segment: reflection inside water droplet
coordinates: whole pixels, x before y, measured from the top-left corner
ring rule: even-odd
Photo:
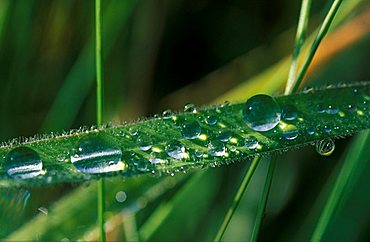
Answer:
[[[192,118],[189,118],[183,122],[181,126],[183,136],[187,139],[193,139],[198,138],[201,132],[201,128],[199,122],[196,120]]]
[[[211,140],[208,144],[208,151],[211,156],[225,156],[226,152],[226,148],[224,144],[220,141],[216,140]]]
[[[27,179],[39,176],[39,175],[44,173],[43,169],[43,163],[38,153],[32,149],[28,147],[17,147],[12,150],[6,155],[5,160],[4,168],[8,175],[16,179]]]
[[[188,158],[189,156],[184,146],[181,142],[176,140],[171,140],[173,141],[168,142],[165,149],[166,149],[166,151],[169,156],[179,160]]]

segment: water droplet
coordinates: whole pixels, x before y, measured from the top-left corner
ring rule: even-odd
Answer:
[[[245,145],[248,149],[252,150],[257,148],[258,146],[258,141],[256,137],[254,136],[250,136],[246,138],[244,143],[244,147]]]
[[[352,104],[349,104],[348,107],[348,111],[352,113],[356,111],[357,110],[356,105]]]
[[[218,120],[218,116],[216,115],[207,115],[206,119],[206,123],[209,125],[214,125],[216,124]]]
[[[324,126],[324,131],[327,133],[331,133],[332,131],[332,129],[327,125]]]
[[[138,134],[138,130],[136,128],[132,127],[130,127],[129,130],[130,135],[132,136],[136,136]]]
[[[226,148],[224,144],[220,141],[216,140],[213,140],[208,143],[208,151],[211,156],[225,156],[226,152]]]
[[[243,118],[247,125],[252,129],[256,131],[267,131],[272,129],[279,123],[281,116],[281,109],[277,102],[271,97],[267,95],[260,94],[254,96],[247,100],[244,106],[243,111]]]
[[[197,111],[196,107],[195,105],[191,103],[187,103],[184,107],[184,112],[196,113]]]
[[[127,195],[124,191],[120,191],[116,193],[115,198],[117,202],[122,203],[125,201],[126,201],[127,197]]]
[[[174,115],[173,111],[169,109],[167,109],[163,111],[162,115],[163,119],[171,119]]]
[[[304,93],[312,93],[314,91],[312,87],[308,86],[305,86],[302,91]]]
[[[219,131],[217,135],[217,139],[218,139],[223,142],[227,142],[231,139],[232,135],[232,132],[228,130],[222,130],[220,131]]]
[[[306,134],[313,135],[315,134],[315,131],[311,128],[309,128],[311,127],[307,128],[306,132],[308,133]]]
[[[201,132],[201,128],[199,123],[197,120],[193,119],[188,119],[184,121],[181,126],[183,136],[187,139],[194,139],[198,138]]]
[[[141,134],[137,139],[138,144],[139,142],[139,148],[144,151],[146,151],[150,149],[152,147],[153,143],[152,139],[148,136],[144,134]]]
[[[284,120],[285,120],[289,121],[294,120],[297,118],[298,114],[298,112],[295,106],[291,105],[287,105],[282,108],[282,117],[280,117]]]
[[[317,153],[318,153],[323,156],[328,156],[332,154],[335,148],[335,144],[333,140],[331,138],[327,138],[322,140],[321,140],[316,143],[316,149]]]
[[[16,179],[25,179],[32,178],[44,173],[43,169],[43,164],[41,159],[38,153],[32,149],[27,147],[17,147],[12,150],[6,155],[5,160],[4,168],[8,175]]]
[[[284,128],[283,133],[283,137],[287,140],[293,140],[297,138],[298,136],[298,130],[296,126],[294,125],[288,125]]]
[[[154,151],[150,153],[150,158],[149,158],[151,163],[155,165],[166,164],[167,162],[167,161],[163,156],[161,153],[157,152],[154,152]]]
[[[81,142],[71,155],[71,161],[74,166],[79,170],[85,173],[94,174],[126,170],[127,164],[122,161],[122,152],[119,146],[114,142],[102,136],[98,136],[93,138],[87,139]]]
[[[169,156],[179,160],[188,158],[189,156],[184,146],[181,142],[176,140],[171,140],[173,141],[168,142],[165,148],[166,151]]]

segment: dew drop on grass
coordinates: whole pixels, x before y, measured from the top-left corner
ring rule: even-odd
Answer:
[[[174,115],[173,111],[169,109],[167,109],[163,111],[162,115],[163,119],[171,119]]]
[[[44,207],[39,207],[38,210],[39,211],[43,214],[46,215],[48,215],[48,209]]]
[[[181,126],[183,136],[187,139],[194,139],[198,138],[201,132],[201,128],[199,122],[196,120],[192,118],[191,118],[184,121]]]
[[[216,140],[211,140],[208,144],[208,151],[211,156],[225,156],[226,152],[226,148],[224,144],[220,141]]]
[[[187,152],[186,151],[185,147],[181,142],[176,140],[171,140],[173,141],[168,142],[165,148],[166,151],[169,156],[171,157],[179,160],[188,158],[189,156]]]
[[[252,97],[245,102],[243,109],[243,118],[246,123],[248,127],[256,131],[268,131],[272,129],[279,123],[281,116],[281,109],[278,103],[270,96],[262,94],[260,94]]]
[[[187,103],[184,107],[184,112],[195,113],[197,112],[196,106],[195,105],[191,103]]]
[[[82,172],[92,174],[106,173],[111,172],[118,171],[122,171],[127,169],[127,164],[122,161],[122,152],[120,148],[117,144],[110,140],[104,137],[98,136],[97,137],[91,138],[81,141],[74,151],[71,155],[71,162],[76,168]]]
[[[16,179],[27,179],[39,176],[40,174],[44,174],[43,167],[43,163],[38,153],[32,149],[28,147],[17,147],[12,150],[6,155],[5,160],[4,168],[8,175]]]
[[[293,140],[297,138],[298,136],[298,130],[296,126],[294,125],[287,125],[283,130],[283,137],[287,140]]]
[[[218,122],[218,116],[216,115],[207,115],[206,119],[206,123],[209,125],[213,126],[214,125]]]
[[[298,114],[298,112],[295,106],[291,105],[287,105],[282,108],[282,113],[281,117],[283,120],[292,121],[290,120],[295,120],[297,118]]]
[[[153,143],[152,139],[147,135],[143,134],[142,134],[138,136],[137,141],[139,145],[139,148],[144,151],[146,151],[150,149],[152,147]]]
[[[256,137],[254,136],[250,136],[246,138],[244,143],[245,147],[246,147],[251,150],[256,149],[258,146],[258,141]]]
[[[321,140],[316,143],[316,149],[317,153],[323,156],[328,156],[332,154],[335,148],[335,144],[334,142],[331,138],[328,138]]]
[[[218,132],[217,135],[217,139],[223,142],[227,142],[231,139],[232,135],[232,132],[228,130],[222,130]]]

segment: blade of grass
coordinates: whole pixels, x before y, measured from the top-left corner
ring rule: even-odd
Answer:
[[[342,199],[343,194],[345,194],[347,186],[349,183],[351,178],[357,167],[361,161],[360,157],[361,151],[365,149],[366,141],[370,136],[370,131],[365,132],[360,134],[357,138],[353,143],[351,148],[346,157],[341,170],[336,180],[333,188],[326,203],[312,236],[310,241],[321,241],[326,230],[330,222]]]
[[[276,162],[276,157],[277,156],[273,155],[270,161],[270,162],[263,191],[262,196],[259,202],[258,211],[257,210],[256,220],[254,224],[251,240],[253,242],[257,241],[260,229],[266,208],[268,197],[270,190],[272,182],[274,170],[275,170]]]
[[[317,35],[314,40],[310,48],[308,55],[305,60],[297,76],[296,81],[293,86],[289,89],[290,93],[296,92],[298,88],[303,79],[310,64],[321,42],[325,36],[328,31],[331,24],[342,2],[342,0],[334,0],[333,4],[331,5],[330,9],[323,22],[323,23],[320,28]]]
[[[214,240],[215,241],[221,241],[222,238],[226,230],[227,226],[228,226],[235,211],[238,206],[243,195],[245,191],[248,186],[260,160],[260,156],[256,156],[253,160],[243,179],[241,184],[237,192],[231,205],[228,210],[226,215],[218,231]]]
[[[95,0],[95,26],[96,42],[95,49],[96,59],[95,57],[96,63],[96,111],[97,125],[102,125],[103,121],[103,74],[102,59],[101,28],[101,23],[102,19],[101,12],[101,0]],[[100,241],[105,242],[104,217],[105,206],[104,185],[104,178],[100,178],[98,182],[98,220],[100,236]]]
[[[285,89],[285,94],[290,94],[291,92],[291,87],[295,85],[294,84],[296,79],[296,75],[298,64],[298,59],[300,55],[306,36],[310,10],[311,4],[311,0],[302,0],[299,19],[297,29],[295,41],[295,47],[293,53],[292,62],[290,68],[288,79]]]

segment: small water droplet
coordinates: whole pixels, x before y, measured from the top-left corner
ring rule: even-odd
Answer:
[[[191,103],[187,103],[184,107],[184,112],[195,113],[197,113],[197,110],[195,105]]]
[[[79,170],[85,173],[94,174],[103,173],[126,170],[127,164],[122,161],[122,152],[119,146],[114,142],[106,138],[101,136],[96,137],[87,139],[82,141],[74,151],[71,156],[71,161],[74,166]]]
[[[231,139],[232,135],[232,132],[228,130],[223,130],[219,131],[216,137],[218,137],[216,138],[223,142],[227,142]]]
[[[244,143],[244,147],[245,145],[248,149],[252,150],[257,148],[258,146],[258,139],[254,136],[250,136],[246,138]]]
[[[196,120],[191,118],[184,121],[181,126],[183,136],[187,139],[194,139],[198,138],[201,132],[201,128],[199,122]]]
[[[278,103],[271,97],[263,94],[259,94],[252,97],[245,102],[243,109],[243,118],[246,123],[248,127],[256,131],[268,131],[272,129],[279,123],[281,116],[281,109]]]
[[[176,140],[171,140],[173,141],[168,142],[165,148],[166,151],[169,156],[179,160],[188,158],[189,156],[184,146],[181,142]]]
[[[163,111],[162,115],[163,119],[167,119],[165,120],[170,119],[174,116],[174,115],[173,111],[169,109],[167,109]]]
[[[129,130],[130,135],[132,136],[136,136],[138,133],[138,129],[133,127],[130,127]]]
[[[294,120],[297,118],[298,114],[298,112],[295,106],[293,105],[285,105],[282,109],[282,119],[285,120],[289,121]]]
[[[224,144],[220,141],[216,140],[211,140],[208,144],[208,151],[211,156],[225,156],[226,152],[226,148]]]
[[[331,127],[327,126],[329,125],[324,125],[324,131],[327,133],[331,133],[332,131]]]
[[[356,105],[352,104],[349,104],[348,107],[348,111],[352,113],[356,111],[357,110]]]
[[[328,114],[337,114],[339,111],[339,109],[332,105],[328,105],[327,109],[324,111]]]
[[[116,193],[115,198],[117,202],[122,203],[125,201],[126,201],[127,197],[127,195],[124,191],[120,191]]]
[[[32,149],[28,147],[17,147],[12,150],[6,155],[5,160],[4,168],[8,175],[16,179],[25,179],[32,178],[44,173],[43,169],[43,163],[38,153]]]
[[[137,141],[139,144],[139,148],[144,151],[146,151],[150,149],[152,147],[153,143],[152,139],[147,135],[143,134],[142,134],[138,136]]]
[[[297,138],[298,136],[298,130],[296,126],[294,125],[288,125],[284,128],[283,133],[283,137],[287,140],[293,140]]]
[[[305,86],[302,91],[304,93],[312,93],[314,91],[312,87],[308,86]]]
[[[206,123],[209,125],[211,125],[211,126],[216,124],[218,121],[218,116],[216,115],[207,115],[206,119]]]
[[[322,140],[321,140],[316,143],[316,149],[317,153],[318,153],[323,156],[328,156],[332,154],[335,148],[335,144],[333,140],[331,138],[327,138]]]
[[[308,133],[306,134],[313,135],[315,134],[315,131],[311,128],[309,128],[311,127],[307,128],[306,132]]]

